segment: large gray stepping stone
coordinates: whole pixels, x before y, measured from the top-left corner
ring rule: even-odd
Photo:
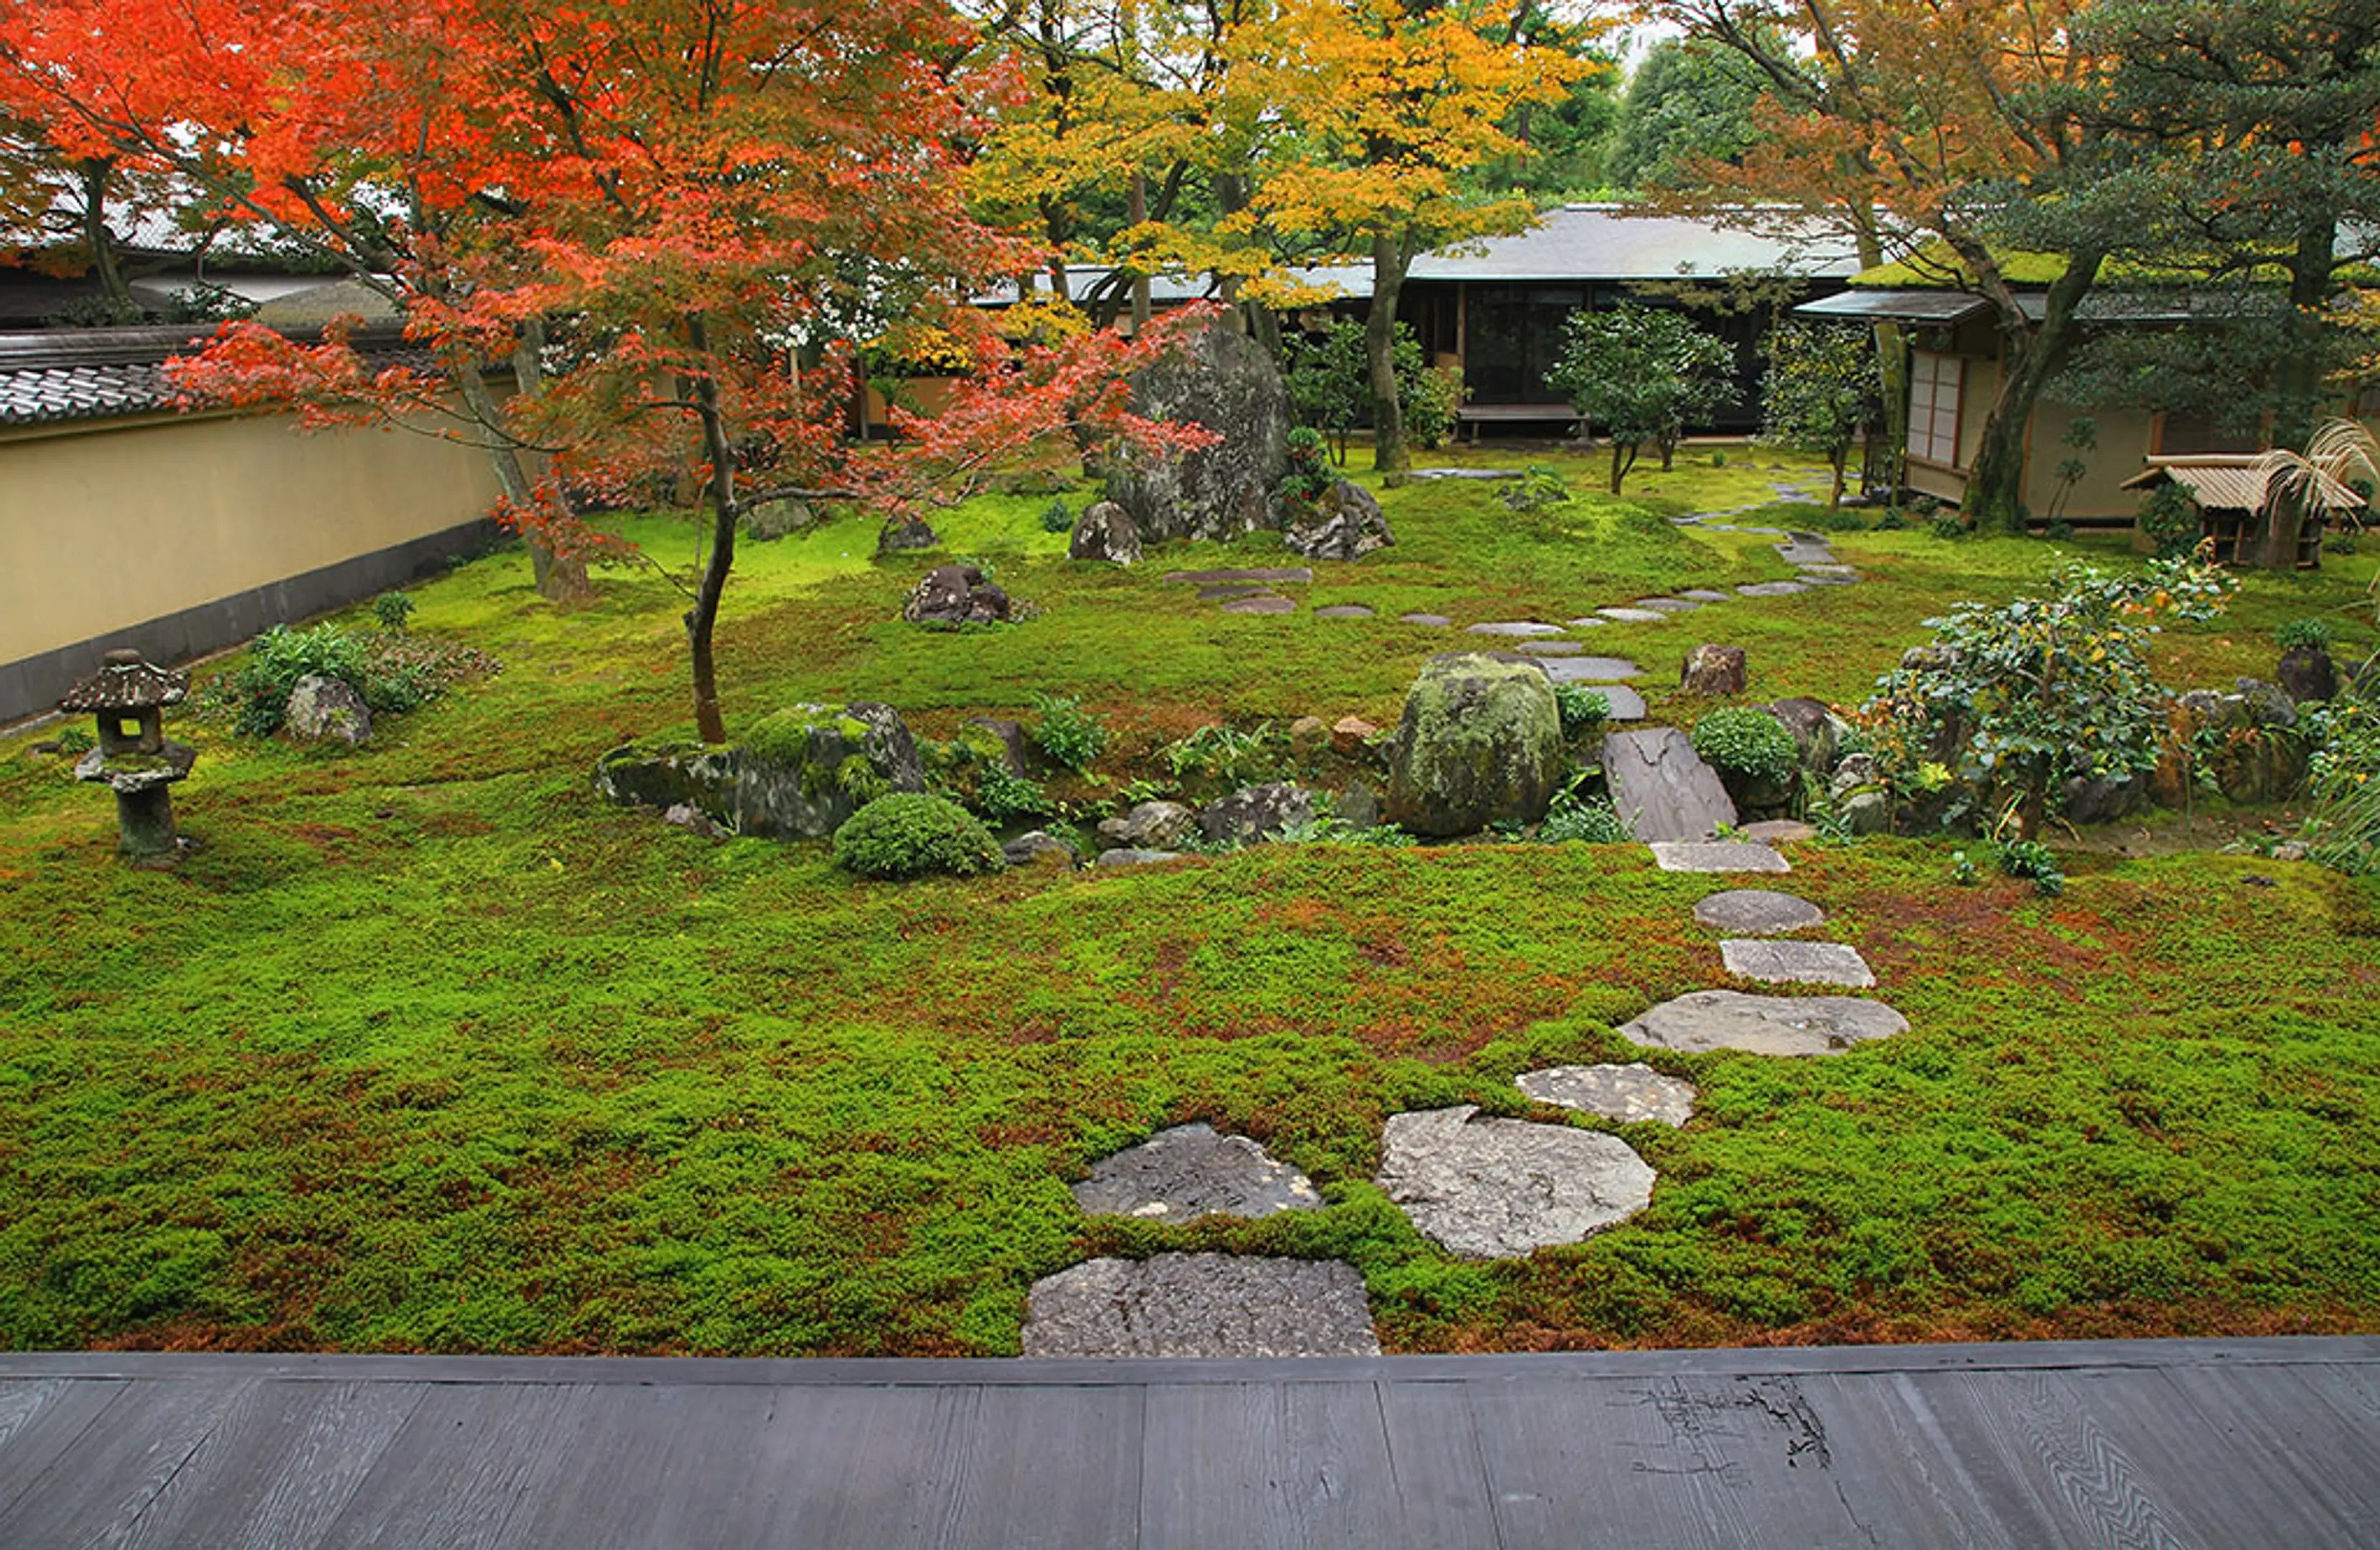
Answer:
[[[1855,575],[1840,575],[1806,571],[1800,573],[1808,587],[1845,587],[1857,585],[1861,578]]]
[[[1696,1092],[1691,1084],[1661,1074],[1644,1063],[1556,1067],[1523,1073],[1515,1079],[1517,1087],[1536,1101],[1589,1113],[1620,1122],[1662,1122],[1679,1128],[1691,1117]]]
[[[1907,1020],[1879,1001],[1845,997],[1768,997],[1722,990],[1694,991],[1655,1007],[1616,1030],[1637,1044],[1690,1052],[1732,1049],[1768,1055],[1803,1056],[1837,1054],[1860,1042],[1893,1036],[1907,1030]]]
[[[1267,588],[1253,583],[1210,585],[1197,589],[1196,596],[1199,600],[1221,600],[1267,593]]]
[[[1829,563],[1803,563],[1800,567],[1802,578],[1807,580],[1816,580],[1822,577],[1857,577],[1856,568],[1848,564]]]
[[[1654,842],[1648,846],[1661,870],[1694,873],[1727,873],[1730,872],[1787,873],[1792,868],[1781,854],[1765,845],[1735,842]]]
[[[1663,612],[1650,609],[1631,607],[1608,607],[1597,611],[1602,617],[1614,623],[1628,624],[1658,624],[1666,622],[1669,616]]]
[[[1562,635],[1563,626],[1534,621],[1511,621],[1476,624],[1467,627],[1467,632],[1476,635],[1522,637]]]
[[[1375,617],[1376,611],[1366,606],[1356,604],[1342,604],[1320,608],[1314,611],[1314,617],[1320,619],[1355,619]]]
[[[1682,596],[1675,597],[1643,597],[1633,600],[1632,607],[1667,613],[1680,613],[1695,611],[1701,604]]]
[[[1632,660],[1609,656],[1585,656],[1566,660],[1548,666],[1557,682],[1579,682],[1597,683],[1612,682],[1643,675],[1644,670]]]
[[[1608,735],[1601,749],[1601,764],[1614,807],[1633,838],[1645,842],[1701,841],[1737,819],[1737,811],[1715,771],[1696,755],[1686,733],[1675,728],[1657,728]]]
[[[1768,844],[1797,843],[1812,841],[1817,837],[1817,831],[1814,826],[1800,820],[1781,818],[1762,821],[1740,827],[1737,832],[1742,838]]]
[[[1478,1116],[1476,1106],[1463,1105],[1442,1109],[1396,1114],[1387,1120],[1378,1183],[1426,1235],[1453,1253],[1475,1258],[1518,1258],[1544,1246],[1577,1242],[1641,1211],[1648,1204],[1656,1172],[1633,1150],[1613,1136],[1570,1127]]]
[[[1569,628],[1575,629],[1586,629],[1609,627],[1610,621],[1592,616],[1585,616],[1566,621]]]
[[[1579,682],[1603,696],[1609,708],[1608,720],[1617,722],[1643,721],[1647,713],[1646,702],[1640,692],[1627,685],[1594,681],[1572,680],[1548,673],[1555,683]]]
[[[1163,1253],[1137,1262],[1116,1258],[1096,1258],[1033,1283],[1021,1338],[1026,1357],[1186,1358],[1190,1359],[1376,1356],[1380,1353],[1361,1275],[1346,1262],[1201,1253]]]
[[[1204,586],[1245,582],[1270,584],[1287,583],[1306,584],[1313,580],[1311,567],[1278,567],[1274,568],[1226,569],[1168,572],[1162,578],[1164,582]]]
[[[1809,589],[1806,582],[1777,580],[1739,585],[1736,589],[1741,596],[1765,598],[1794,595]]]
[[[1264,594],[1234,599],[1222,604],[1222,612],[1244,615],[1284,615],[1295,612],[1296,605],[1293,599],[1270,594]]]
[[[1728,601],[1730,595],[1725,592],[1707,588],[1694,588],[1681,591],[1678,596],[1682,599],[1706,603]]]
[[[1764,890],[1730,890],[1711,894],[1694,904],[1694,915],[1698,924],[1711,928],[1754,936],[1773,936],[1814,928],[1826,923],[1826,914],[1815,905],[1789,893]]]
[[[1087,1178],[1071,1188],[1076,1202],[1087,1214],[1134,1217],[1164,1223],[1184,1223],[1210,1214],[1258,1218],[1280,1211],[1318,1209],[1323,1202],[1305,1174],[1272,1157],[1247,1137],[1220,1135],[1206,1123],[1191,1123],[1160,1131],[1142,1143],[1099,1161]]]
[[[1730,939],[1721,941],[1722,961],[1728,972],[1747,978],[1775,983],[1827,984],[1860,988],[1872,987],[1876,982],[1872,970],[1856,949],[1839,943],[1785,940]]]
[[[1536,657],[1562,657],[1582,655],[1587,649],[1583,644],[1566,639],[1531,639],[1521,642],[1514,649],[1520,654]]]
[[[1503,468],[1426,468],[1407,471],[1405,477],[1411,481],[1451,480],[1513,480],[1523,478],[1523,470]]]
[[[1409,624],[1432,627],[1445,627],[1451,624],[1451,617],[1425,612],[1409,612],[1399,616],[1399,622]]]

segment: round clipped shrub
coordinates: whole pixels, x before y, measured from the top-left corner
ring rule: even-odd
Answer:
[[[895,793],[879,797],[859,808],[833,835],[835,859],[850,871],[870,878],[899,879],[935,875],[973,875],[999,870],[1005,865],[1002,850],[983,823],[958,805],[942,798],[917,793]]]
[[[1799,748],[1791,734],[1776,717],[1764,710],[1747,708],[1729,708],[1712,711],[1697,723],[1691,737],[1695,752],[1717,769],[1764,781],[1783,781],[1799,764]]]

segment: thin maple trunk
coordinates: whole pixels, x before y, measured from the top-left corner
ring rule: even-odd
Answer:
[[[1366,318],[1366,344],[1374,429],[1374,467],[1398,483],[1410,466],[1410,454],[1406,446],[1394,362],[1395,323],[1401,291],[1410,261],[1407,246],[1401,234],[1381,233],[1373,236],[1373,294]]]
[[[485,449],[492,470],[507,501],[523,511],[534,510],[541,496],[524,465],[517,448],[504,439],[500,409],[478,363],[467,360],[455,363],[452,374],[455,388],[473,418],[487,433]],[[595,595],[583,558],[558,553],[532,532],[523,534],[531,557],[534,584],[540,595],[552,601],[578,601]]]
[[[2094,284],[2104,256],[2089,251],[2070,254],[2067,270],[2048,287],[2041,324],[2032,326],[2004,285],[1997,287],[2003,337],[2003,373],[1998,393],[1986,416],[1968,478],[1964,505],[1976,530],[2024,534],[2027,515],[2022,498],[2027,426],[2042,393],[2064,363],[2072,340],[2075,310]]]
[[[1874,325],[1873,335],[1883,408],[1884,466],[1888,501],[1897,504],[1900,498],[1908,432],[1908,347],[1905,331],[1896,322],[1879,321]],[[1859,263],[1864,271],[1877,268],[1885,261],[1881,235],[1871,211],[1856,216],[1855,241]],[[1864,456],[1864,462],[1873,467],[1873,458]]]
[[[1151,320],[1152,303],[1150,281],[1146,273],[1135,272],[1131,282],[1130,313],[1135,335],[1147,327]],[[1148,186],[1145,173],[1136,169],[1132,176],[1128,198],[1128,221],[1135,229],[1148,222]]]
[[[115,163],[106,159],[91,159],[79,163],[81,190],[83,236],[91,252],[93,270],[108,299],[124,317],[134,317],[140,311],[117,260],[115,237],[105,222],[106,187]]]
[[[713,513],[713,532],[710,553],[691,607],[684,618],[689,643],[695,717],[699,738],[706,744],[723,744],[727,739],[716,685],[713,637],[724,588],[733,563],[738,516],[734,486],[734,458],[715,380],[706,371],[689,383],[709,469],[706,485]],[[686,335],[696,356],[710,359],[707,325],[698,315],[686,319]]]

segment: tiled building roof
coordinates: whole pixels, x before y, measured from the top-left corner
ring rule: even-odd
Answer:
[[[176,407],[174,392],[163,367],[170,357],[195,353],[212,333],[212,326],[147,327],[59,331],[17,335],[0,334],[0,428],[111,418],[164,412]],[[407,349],[394,330],[370,330],[355,335],[358,345],[377,359],[427,367],[426,353]]]

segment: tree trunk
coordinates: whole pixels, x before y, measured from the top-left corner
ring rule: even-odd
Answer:
[[[692,606],[685,616],[690,652],[694,709],[698,737],[706,744],[723,744],[726,734],[717,692],[713,647],[714,632],[726,581],[732,568],[738,517],[734,483],[734,460],[715,380],[706,373],[688,383],[701,430],[703,453],[710,466],[706,487],[714,518],[710,551]],[[708,328],[698,314],[686,320],[687,339],[697,357],[709,359]]]
[[[518,449],[504,440],[499,409],[477,363],[466,360],[450,368],[457,391],[475,421],[482,427],[487,438],[485,448],[497,480],[507,501],[525,511],[536,509],[540,494],[523,464]],[[532,559],[533,580],[540,595],[554,601],[584,600],[595,595],[582,558],[557,554],[533,533],[523,534]],[[516,357],[516,370],[522,369],[522,357],[532,352],[527,333]],[[534,391],[534,379],[523,391]],[[534,333],[541,345],[540,328]]]
[[[1621,493],[1624,476],[1637,459],[1639,453],[1639,444],[1614,435],[1611,443],[1611,459],[1608,491],[1616,496]]]
[[[1374,426],[1374,468],[1388,475],[1390,484],[1401,483],[1411,461],[1405,442],[1394,361],[1396,313],[1411,253],[1402,234],[1381,233],[1373,237],[1374,290],[1366,318],[1366,343]]]
[[[1148,326],[1151,318],[1152,305],[1150,281],[1145,273],[1135,272],[1132,278],[1130,305],[1134,333],[1137,333]],[[1136,169],[1132,175],[1128,197],[1128,220],[1132,226],[1138,227],[1148,221],[1148,186],[1145,173]]]
[[[1908,432],[1908,349],[1906,334],[1899,323],[1879,321],[1873,331],[1883,410],[1888,500],[1897,504],[1902,485]],[[1863,270],[1876,269],[1885,261],[1881,235],[1871,211],[1858,213],[1855,238],[1858,259]]]
[[[1832,480],[1828,504],[1830,510],[1839,510],[1845,487],[1845,471],[1851,445],[1847,441],[1835,448],[1830,459]]]
[[[1986,416],[1973,464],[1969,470],[1964,507],[1976,529],[2024,534],[2026,515],[2022,495],[2026,434],[2032,413],[2045,387],[2062,366],[2072,341],[2074,311],[2094,283],[2104,256],[2095,251],[2070,253],[2067,269],[2048,289],[2042,323],[2034,326],[2017,306],[2014,295],[1993,275],[1985,285],[2001,314],[2003,357],[2000,389]],[[1987,272],[1988,256],[1970,258],[1979,272]]]
[[[118,264],[114,235],[105,223],[107,186],[114,165],[113,160],[100,158],[79,163],[84,239],[91,253],[93,271],[105,295],[122,318],[135,320],[140,309]]]
[[[2301,231],[2289,260],[2291,309],[2286,351],[2276,371],[2276,406],[2271,445],[2305,451],[2314,434],[2323,392],[2320,360],[2322,335],[2328,325],[2323,311],[2329,298],[2336,261],[2337,225],[2334,220],[2325,217],[2310,220]],[[2268,570],[2292,570],[2297,566],[2300,534],[2309,517],[2303,501],[2277,497],[2266,503],[2263,527],[2255,546],[2256,565]]]

